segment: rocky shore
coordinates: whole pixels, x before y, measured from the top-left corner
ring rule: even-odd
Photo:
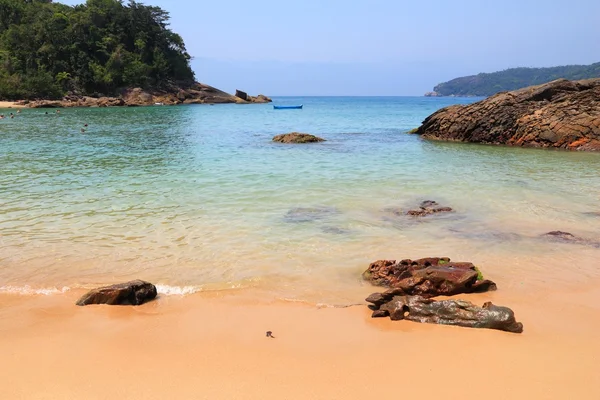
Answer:
[[[529,147],[554,148],[588,151],[600,151],[600,79],[594,79],[575,81],[561,79],[541,85],[529,87],[515,91],[499,93],[484,100],[468,105],[456,105],[444,108],[427,117],[416,132],[426,139],[469,142]]]
[[[56,108],[79,107],[103,107],[126,106],[143,106],[159,104],[164,105],[191,104],[213,104],[234,103],[238,104],[269,103],[271,99],[263,95],[251,96],[244,92],[237,90],[235,96],[208,85],[196,83],[186,88],[174,88],[167,90],[145,90],[138,88],[126,89],[117,97],[96,97],[70,94],[59,100],[37,100],[31,101],[27,100],[16,102],[16,106],[24,106],[30,108]]]

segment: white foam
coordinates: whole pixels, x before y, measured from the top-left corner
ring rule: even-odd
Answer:
[[[199,287],[191,286],[179,286],[161,285],[156,285],[157,291],[160,294],[168,296],[175,295],[182,296],[192,294],[200,291],[201,289]]]
[[[48,295],[61,294],[66,292],[70,290],[70,288],[65,286],[60,289],[58,288],[33,288],[29,285],[23,286],[16,286],[9,285],[5,286],[0,286],[0,293],[6,294],[29,295]]]

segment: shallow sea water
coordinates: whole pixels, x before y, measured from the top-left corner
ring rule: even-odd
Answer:
[[[407,132],[440,107],[475,99],[406,97],[358,98],[275,98],[275,104],[304,104],[304,110],[273,110],[272,105],[235,105],[120,108],[104,109],[63,109],[58,117],[53,110],[24,110],[16,118],[0,120],[0,292],[47,293],[140,277],[158,284],[162,294],[184,294],[202,290],[256,288],[276,298],[336,304],[349,301],[367,290],[359,275],[373,260],[444,256],[477,263],[489,277],[513,288],[577,282],[600,275],[600,248],[589,245],[555,243],[539,239],[539,234],[560,229],[600,243],[600,154],[425,141]],[[454,213],[418,219],[401,215],[428,198],[455,209]],[[270,142],[274,135],[292,131],[310,132],[328,139],[323,144],[285,145]],[[79,132],[84,123],[89,123],[86,133]]]

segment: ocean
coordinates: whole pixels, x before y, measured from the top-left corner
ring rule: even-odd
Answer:
[[[492,278],[514,288],[546,285],[549,280],[573,284],[599,275],[600,248],[588,244],[564,244],[541,239],[544,232],[562,230],[600,242],[600,154],[427,141],[407,133],[435,110],[453,104],[464,104],[478,99],[460,98],[388,97],[276,97],[273,104],[304,104],[303,110],[273,110],[272,105],[208,105],[62,109],[58,116],[53,110],[25,109],[13,119],[0,119],[0,293],[47,294],[140,278],[156,283],[162,295],[183,295],[199,291],[256,290],[270,298],[340,305],[369,290],[360,275],[373,260],[440,256],[474,262]],[[295,131],[312,133],[328,140],[317,144],[287,145],[270,142],[274,135]],[[420,218],[403,215],[424,200],[434,200],[455,210],[451,213]],[[564,277],[564,268],[577,272]]]

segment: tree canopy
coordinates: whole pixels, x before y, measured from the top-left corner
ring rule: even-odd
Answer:
[[[91,95],[113,95],[125,87],[158,88],[192,83],[195,77],[189,63],[191,57],[187,52],[182,37],[170,30],[168,12],[158,7],[150,6],[131,0],[126,3],[121,0],[88,0],[83,5],[69,6],[49,0],[0,0],[0,99],[58,98],[69,92]]]
[[[572,80],[577,80],[600,77],[600,62],[589,65],[574,65],[545,68],[514,68],[492,73],[481,73],[477,75],[456,78],[447,82],[441,83],[434,87],[434,91],[443,96],[489,96],[502,91],[510,91],[533,85],[537,85],[549,82],[560,78],[564,78]]]

